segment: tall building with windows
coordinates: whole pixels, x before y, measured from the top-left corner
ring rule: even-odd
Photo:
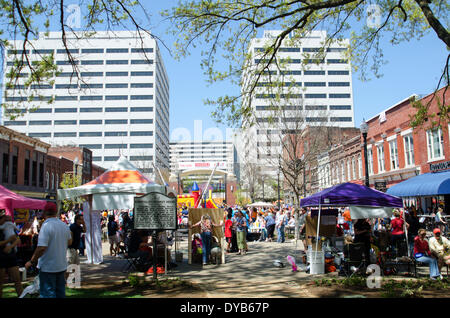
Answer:
[[[328,45],[324,43],[327,38],[326,31],[313,31],[308,36],[294,42],[289,37],[283,41],[275,57],[277,62],[270,63],[268,68],[264,69],[252,94],[244,97],[244,105],[251,105],[255,115],[255,125],[249,128],[247,123],[242,123],[245,130],[243,141],[246,152],[242,157],[264,167],[269,174],[275,172],[277,158],[281,152],[283,136],[287,133],[295,133],[309,126],[354,127],[354,115],[351,66],[349,60],[344,57],[349,41],[345,40]],[[243,72],[242,83],[242,91],[247,92],[250,85],[254,85],[255,71],[260,63],[266,61],[271,58],[270,54],[265,54],[265,49],[281,31],[273,30],[266,30],[262,38],[256,38],[251,41],[249,48],[252,60],[247,70]],[[319,60],[313,57],[323,49],[324,58]],[[275,81],[280,83],[278,91],[269,88]]]
[[[46,85],[31,88],[39,95],[43,96],[43,100],[26,106],[39,106],[35,112],[27,112],[13,121],[2,115],[4,125],[26,134],[40,139],[55,146],[73,145],[92,149],[94,164],[107,168],[122,155],[126,157],[146,174],[153,176],[153,164],[161,168],[169,169],[169,81],[157,42],[150,35],[127,31],[117,32],[98,32],[90,38],[77,38],[71,33],[67,34],[68,47],[80,72],[81,80],[75,75],[62,41],[60,32],[41,33],[38,40],[33,41],[27,47],[30,58],[34,60],[43,55],[52,54],[60,71],[54,78],[54,85]],[[3,102],[15,104],[20,108],[20,102],[26,101],[28,91],[23,87],[29,73],[24,69],[24,73],[14,87],[8,87],[3,95]],[[7,50],[4,75],[12,65],[15,57],[23,51],[23,41],[14,41],[12,46],[18,50]],[[55,101],[49,105],[46,101],[53,97]]]

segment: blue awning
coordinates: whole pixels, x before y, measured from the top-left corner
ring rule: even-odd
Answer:
[[[450,194],[450,170],[439,172],[427,173],[413,177],[402,182],[389,188],[386,192],[388,194],[400,197],[430,196]]]

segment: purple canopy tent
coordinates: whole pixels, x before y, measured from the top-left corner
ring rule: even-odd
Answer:
[[[373,217],[375,218],[382,217],[381,215],[386,212],[386,208],[403,208],[403,202],[401,198],[388,195],[380,191],[372,189],[362,185],[348,182],[349,183],[344,183],[328,188],[308,197],[300,200],[300,207],[319,207],[317,231],[316,244],[316,252],[317,249],[319,233],[321,210],[321,206],[349,206],[351,214],[353,219]]]

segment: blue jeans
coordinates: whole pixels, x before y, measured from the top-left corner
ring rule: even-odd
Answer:
[[[261,239],[261,241],[266,239],[267,237],[267,231],[264,227],[261,231],[260,241]]]
[[[423,263],[425,263],[429,265],[430,273],[430,277],[436,277],[440,276],[440,272],[438,266],[437,260],[434,258],[426,256],[421,256],[423,257],[416,258],[416,261]]]
[[[201,233],[201,236],[203,247],[202,255],[203,259],[203,263],[207,263],[209,260],[209,258],[211,250],[211,239],[212,237],[211,232],[205,232]]]
[[[40,288],[40,298],[65,298],[65,283],[66,285],[65,274],[67,272],[50,273],[41,271],[39,274]]]
[[[280,242],[283,243],[285,242],[285,226],[283,225],[279,227],[278,226],[277,233],[277,242],[280,243]]]

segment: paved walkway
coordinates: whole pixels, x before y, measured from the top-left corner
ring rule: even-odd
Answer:
[[[328,278],[337,277],[337,272],[324,275],[310,275],[303,271],[293,272],[286,259],[288,254],[300,260],[299,250],[303,247],[299,241],[297,248],[292,240],[282,244],[274,242],[248,242],[249,251],[246,255],[226,254],[226,264],[214,265],[187,264],[187,239],[179,243],[179,251],[183,251],[183,262],[167,273],[158,275],[162,278],[169,277],[178,277],[183,280],[187,280],[201,287],[206,297],[231,298],[277,297],[312,297],[308,290],[307,283],[319,278],[327,277]],[[104,263],[99,265],[85,264],[81,265],[82,277],[82,287],[94,288],[99,287],[105,287],[120,283],[127,279],[128,274],[121,271],[126,264],[126,260],[109,256],[109,244],[104,242],[103,247]],[[273,265],[274,260],[279,260],[285,264],[285,268],[279,268]],[[424,275],[427,268],[421,268],[421,274]],[[174,252],[172,248],[172,255],[174,260]]]

